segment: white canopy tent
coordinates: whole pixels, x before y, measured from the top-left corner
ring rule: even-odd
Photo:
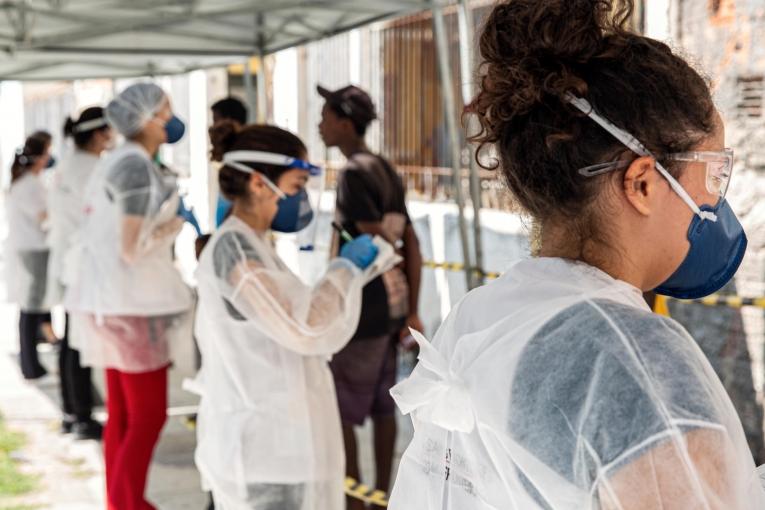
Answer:
[[[443,7],[458,2],[461,18],[469,12],[467,0],[311,0],[0,0],[0,80],[38,81],[69,80],[88,78],[121,78],[174,74],[246,60],[245,83],[251,101],[253,88],[248,57],[255,55],[261,56],[336,34],[373,22],[422,10],[432,10],[447,118],[447,127],[452,147],[455,195],[458,206],[462,248],[468,289],[478,284],[481,266],[480,231],[480,193],[476,170],[473,166],[470,183],[474,214],[474,265],[471,260],[461,181],[460,140],[455,105],[456,89],[452,82],[446,29],[443,19]],[[471,44],[470,23],[461,19],[460,37],[463,46]],[[258,115],[265,111],[265,84],[261,82],[258,87]],[[471,52],[461,51],[463,60]]]
[[[378,20],[432,7],[432,0],[0,0],[0,80],[60,80],[103,77],[113,78],[177,73],[239,61],[248,56],[266,54],[328,36]]]

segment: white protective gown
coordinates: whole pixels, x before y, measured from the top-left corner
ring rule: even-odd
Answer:
[[[27,172],[11,185],[6,200],[9,233],[5,243],[6,263],[6,280],[9,301],[17,303],[23,312],[44,312],[50,309],[45,299],[47,282],[47,270],[49,251],[46,242],[46,234],[43,227],[47,210],[47,194],[42,175]]]
[[[343,510],[344,453],[339,413],[328,359],[345,345],[357,327],[361,304],[361,291],[365,283],[396,263],[392,247],[385,244],[373,266],[362,272],[345,259],[332,260],[325,276],[313,287],[307,286],[284,265],[270,244],[234,215],[224,222],[203,251],[197,272],[199,301],[195,333],[202,355],[202,367],[196,379],[186,388],[202,395],[197,420],[198,439],[195,459],[205,486],[212,490],[217,510]]]
[[[152,371],[168,365],[172,357],[171,349],[176,342],[191,342],[191,313],[193,298],[191,291],[183,281],[173,261],[173,243],[183,224],[176,219],[179,199],[174,182],[168,182],[143,148],[129,142],[100,161],[86,190],[85,218],[64,263],[64,281],[67,285],[64,305],[73,317],[73,347],[80,351],[83,365],[111,368],[133,373]],[[132,257],[128,258],[123,254],[122,229],[125,218],[142,219],[137,247]]]
[[[48,208],[49,212],[49,228],[47,243],[50,249],[50,256],[48,264],[48,304],[59,304],[63,299],[64,290],[63,275],[65,255],[72,245],[72,241],[84,218],[85,191],[91,176],[100,160],[98,156],[80,149],[74,149],[56,166],[49,192]]]
[[[416,433],[401,462],[389,506],[391,510],[466,510],[703,509],[750,510],[765,508],[765,497],[738,417],[724,389],[698,346],[678,323],[651,313],[637,289],[590,266],[559,259],[534,259],[518,262],[500,279],[469,294],[451,313],[430,345],[420,334],[421,360],[411,377],[391,390],[403,413],[411,413]]]

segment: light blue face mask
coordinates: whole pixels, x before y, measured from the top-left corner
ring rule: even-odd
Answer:
[[[303,189],[292,195],[285,194],[278,186],[265,176],[260,174],[266,184],[279,198],[277,213],[271,224],[271,229],[278,232],[287,233],[293,233],[301,231],[309,225],[313,219],[314,213],[307,191]],[[304,170],[313,176],[320,175],[322,169],[305,161],[281,154],[258,151],[234,151],[224,154],[223,164],[249,174],[257,171],[244,163],[258,163],[282,166]]]
[[[742,262],[747,246],[747,238],[742,226],[723,195],[715,206],[707,205],[698,206],[674,177],[657,161],[656,168],[667,180],[672,188],[695,213],[687,234],[690,248],[684,260],[672,275],[656,289],[657,293],[681,299],[698,299],[717,292],[731,280]],[[586,100],[568,94],[567,100],[606,130],[627,147],[640,156],[654,156],[637,139],[598,114]],[[594,176],[619,167],[609,164],[580,169],[580,175]],[[596,172],[591,170],[600,167]]]

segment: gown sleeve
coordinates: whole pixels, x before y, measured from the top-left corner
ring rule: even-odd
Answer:
[[[349,340],[357,328],[361,306],[361,291],[369,276],[363,273],[347,260],[337,259],[332,261],[323,277],[313,286],[307,285],[285,268],[273,269],[265,266],[261,252],[267,249],[264,242],[234,231],[223,234],[216,242],[213,254],[217,286],[232,315],[236,314],[240,320],[252,321],[277,343],[302,355],[330,355],[340,350]]]

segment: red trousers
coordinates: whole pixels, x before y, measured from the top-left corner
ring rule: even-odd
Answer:
[[[148,471],[155,446],[166,419],[167,395],[167,367],[155,371],[143,373],[127,373],[114,369],[106,369],[108,419],[104,431],[104,444],[108,510],[156,510],[144,497]]]

